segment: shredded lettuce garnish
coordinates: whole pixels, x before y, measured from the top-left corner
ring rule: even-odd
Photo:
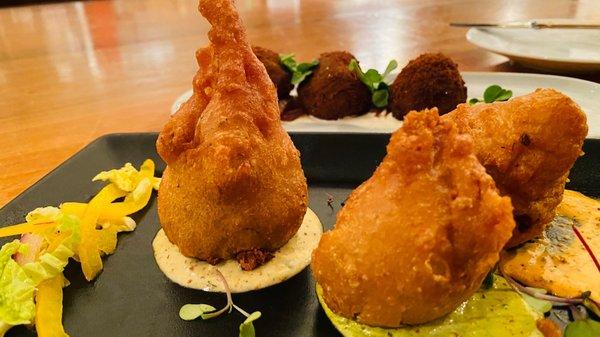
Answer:
[[[195,320],[199,317],[205,320],[217,317],[226,312],[230,313],[234,309],[235,309],[247,318],[245,320],[239,327],[239,337],[255,337],[255,329],[253,325],[254,321],[261,317],[261,312],[257,311],[250,313],[247,312],[238,306],[234,304],[229,286],[223,274],[215,267],[215,272],[218,276],[223,284],[226,292],[227,302],[225,306],[218,311],[213,306],[206,304],[187,304],[181,307],[179,313],[180,318],[187,321]]]
[[[13,326],[32,323],[35,315],[34,293],[35,289],[34,283],[27,275],[21,266],[20,266],[12,259],[12,255],[23,249],[23,245],[17,240],[4,245],[0,250],[0,336],[3,336]]]
[[[78,260],[86,270],[91,272],[85,275],[90,281],[102,270],[102,264],[95,265],[87,257],[113,253],[116,248],[117,233],[135,230],[136,222],[128,216],[146,206],[154,189],[158,189],[160,179],[154,176],[154,163],[147,159],[138,170],[128,163],[123,168],[102,172],[93,179],[109,182],[89,203],[66,202],[58,208],[50,206],[38,208],[28,213],[26,217],[26,223],[0,228],[0,237],[22,235],[22,241],[16,240],[4,245],[0,251],[0,337],[13,326],[34,323],[39,336],[67,336],[62,326],[62,288],[68,284],[62,273],[71,258]],[[81,257],[82,249],[89,255]],[[114,201],[120,197],[124,197],[124,201]]]

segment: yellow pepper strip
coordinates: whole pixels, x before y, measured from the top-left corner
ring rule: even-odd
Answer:
[[[109,184],[102,189],[89,203],[87,208],[81,220],[81,242],[79,248],[79,257],[84,275],[88,281],[94,279],[102,269],[103,265],[99,250],[96,226],[101,210],[107,207],[111,202],[120,197],[123,197],[126,193],[113,184]]]
[[[118,227],[112,224],[110,227],[102,229],[103,230],[98,230],[98,246],[100,250],[106,254],[112,254],[116,250],[117,240]]]
[[[145,207],[149,202],[153,188],[153,184],[152,180],[154,177],[155,165],[152,160],[146,159],[140,168],[140,174],[143,178],[138,183],[135,190],[128,194],[125,200],[126,201],[114,203],[107,208],[103,215],[109,218],[121,217],[135,213]]]
[[[64,279],[63,275],[60,274],[52,278],[41,282],[38,286],[35,299],[36,303],[35,325],[38,337],[68,337],[64,330],[62,323],[62,307]]]
[[[88,205],[87,203],[73,202],[65,202],[60,205],[60,210],[66,214],[74,215],[79,218],[83,218],[82,217],[86,210]],[[99,216],[100,222],[105,221],[109,222],[121,220],[119,219],[123,216],[116,214],[111,217],[112,214],[107,214],[110,208],[103,209]]]
[[[154,177],[155,165],[153,161],[148,159],[144,161],[139,170],[141,178],[137,185],[136,190],[128,193],[125,201],[113,203],[101,211],[99,218],[106,221],[111,222],[119,220],[125,216],[135,213],[145,207],[149,201],[153,188],[152,180]],[[81,218],[86,208],[87,204],[83,203],[69,202],[61,204],[60,208],[64,213],[73,214]]]
[[[24,223],[0,228],[0,237],[14,236],[26,233],[38,233],[57,226],[55,222],[45,222],[43,223]]]
[[[51,252],[52,252],[61,244],[71,235],[71,232],[59,232],[61,233],[56,233],[51,236],[46,237],[46,239],[49,243],[48,247],[47,247],[46,251]]]

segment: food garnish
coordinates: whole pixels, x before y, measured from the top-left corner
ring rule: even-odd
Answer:
[[[600,264],[592,250],[581,233],[577,228],[575,225],[571,225],[572,229],[576,235],[577,237],[584,247],[586,251],[590,256],[598,270],[600,273]]]
[[[506,101],[511,98],[513,94],[511,90],[505,89],[498,85],[492,85],[485,89],[483,96],[483,99],[473,98],[467,102],[471,105],[482,102],[486,103],[490,103],[498,101]]]
[[[80,262],[86,278],[89,282],[96,277],[102,269],[101,256],[115,253],[118,233],[135,230],[136,222],[128,216],[147,206],[153,189],[157,189],[161,179],[154,177],[155,164],[150,160],[146,160],[138,171],[129,163],[119,169],[99,173],[93,180],[101,180],[109,183],[88,203],[68,202],[56,207],[40,207],[27,214],[26,223],[0,228],[0,237],[21,235],[21,239],[6,243],[0,250],[0,337],[14,325],[35,324],[38,336],[67,336],[62,325],[62,288],[69,285],[62,272],[71,258]],[[121,197],[124,201],[114,201]]]
[[[365,72],[362,71],[356,59],[352,59],[348,66],[348,69],[356,73],[360,80],[368,87],[372,94],[372,101],[375,106],[379,108],[384,108],[388,105],[389,91],[389,84],[385,80],[389,73],[395,69],[398,65],[397,60],[391,60],[388,64],[384,72],[381,74],[375,69],[369,69]]]
[[[588,318],[586,319],[577,320],[568,324],[565,329],[564,333],[564,337],[589,337],[600,336],[600,322]]]
[[[546,294],[546,290],[537,288],[525,287],[513,279],[509,276],[502,274],[502,275],[513,289],[520,293],[529,306],[540,312],[544,313],[549,311],[554,307],[568,307],[572,314],[574,321],[569,323],[566,328],[564,334],[565,337],[585,337],[598,336],[600,332],[600,323],[590,318],[587,313],[586,309],[598,316],[598,304],[589,298],[590,292],[584,292],[579,298],[565,298]]]
[[[231,313],[232,309],[235,309],[247,318],[245,320],[239,327],[239,337],[255,337],[255,329],[253,325],[254,321],[261,317],[261,312],[257,311],[250,313],[247,312],[238,306],[233,302],[232,295],[227,281],[221,272],[216,268],[214,268],[215,273],[217,274],[222,283],[226,293],[227,299],[227,304],[221,309],[217,311],[213,306],[206,304],[187,304],[181,307],[179,314],[180,318],[187,321],[195,320],[199,317],[205,320],[215,318],[226,312]]]
[[[320,63],[316,59],[308,63],[302,63],[298,64],[294,58],[296,56],[293,54],[281,54],[280,59],[281,63],[292,73],[291,83],[294,85],[298,85],[304,81],[313,71],[312,69],[316,67]]]

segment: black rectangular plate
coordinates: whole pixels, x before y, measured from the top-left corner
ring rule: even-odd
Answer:
[[[225,304],[225,296],[183,288],[169,281],[155,265],[151,243],[160,226],[157,218],[155,197],[149,206],[134,216],[139,225],[134,232],[120,235],[117,252],[104,259],[105,269],[92,284],[85,281],[77,263],[70,263],[65,274],[72,284],[64,290],[64,326],[71,336],[102,337],[192,336],[229,337],[238,335],[238,328],[244,317],[236,312],[213,320],[185,322],[178,317],[179,308],[186,303],[206,303],[219,307]],[[127,162],[139,166],[147,157],[155,160],[159,173],[164,169],[164,164],[155,151],[156,133],[114,134],[99,138],[61,165],[0,210],[0,227],[22,222],[25,214],[36,207],[58,205],[62,202],[89,200],[102,185],[90,179],[100,171],[120,167]],[[333,228],[336,213],[351,190],[370,176],[384,155],[389,136],[384,134],[325,134],[298,133],[290,135],[301,153],[303,167],[309,182],[309,205],[318,215],[326,230]],[[234,295],[234,302],[249,311],[261,310],[263,317],[254,323],[259,337],[339,336],[324,314],[315,296],[314,281],[308,268],[292,279],[264,290]],[[600,140],[587,140],[584,147],[586,155],[578,160],[571,173],[568,188],[577,190],[593,197],[600,197]],[[18,327],[11,330],[6,336],[35,336],[34,332],[24,327]],[[330,194],[334,197],[333,210],[326,203]]]

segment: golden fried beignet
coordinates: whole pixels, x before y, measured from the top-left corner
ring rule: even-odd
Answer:
[[[486,275],[499,259],[499,252],[510,237],[515,226],[509,197],[499,197],[493,181],[474,155],[471,137],[467,134],[460,134],[452,121],[440,120],[436,109],[408,113],[402,127],[393,134],[387,149],[388,153],[371,178],[354,190],[338,215],[335,229],[323,235],[318,247],[313,253],[312,269],[318,283],[322,286],[326,303],[336,313],[369,325],[390,327],[427,322],[449,313],[476,291]]]
[[[550,89],[538,89],[533,93],[515,98],[507,102],[500,102],[489,104],[477,104],[473,106],[466,104],[459,105],[456,110],[443,117],[453,120],[458,125],[461,132],[467,132],[473,137],[476,155],[487,171],[494,179],[502,195],[510,196],[514,209],[514,214],[517,225],[508,246],[512,247],[538,236],[554,217],[556,208],[562,199],[565,183],[571,168],[577,159],[582,153],[581,149],[588,130],[585,115],[574,101],[560,92]]]
[[[212,262],[231,258],[242,252],[261,250],[272,252],[283,246],[298,230],[307,209],[307,185],[300,163],[299,153],[281,125],[276,91],[264,67],[252,52],[239,17],[231,0],[200,0],[200,13],[213,25],[209,35],[210,45],[197,51],[199,68],[193,82],[194,94],[168,122],[160,134],[157,144],[158,153],[168,164],[163,176],[158,199],[158,213],[162,227],[170,241],[177,245],[184,255]]]

